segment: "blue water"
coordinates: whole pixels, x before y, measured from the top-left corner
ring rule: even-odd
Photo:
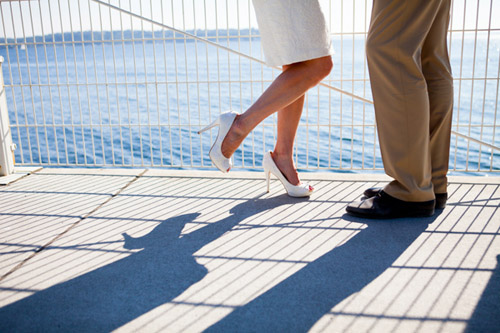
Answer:
[[[31,44],[0,48],[0,53],[7,61],[3,68],[13,140],[19,146],[14,155],[18,163],[31,165],[46,164],[78,165],[85,164],[104,166],[118,165],[175,166],[211,166],[207,154],[216,132],[197,135],[196,131],[223,110],[244,111],[262,92],[278,73],[256,63],[199,42],[151,40],[143,42],[78,42],[64,45],[58,42],[35,46]],[[310,90],[299,129],[296,154],[299,168],[315,167],[340,169],[382,168],[374,127],[373,107],[323,87]],[[467,33],[462,46],[461,34],[451,40],[451,58],[454,76],[465,78],[455,82],[454,131],[460,125],[473,124],[472,128],[462,126],[458,131],[491,144],[500,145],[497,97],[500,36],[491,35],[490,42],[480,33],[477,43]],[[369,82],[363,80],[365,73],[364,42],[362,38],[350,39],[334,38],[334,67],[328,84],[371,99]],[[458,169],[500,170],[500,153],[453,136],[449,165]],[[249,136],[235,155],[235,166],[251,169],[260,167],[263,152],[272,148],[275,140],[275,117],[270,117]],[[259,39],[220,39],[219,43],[258,58],[262,58]]]

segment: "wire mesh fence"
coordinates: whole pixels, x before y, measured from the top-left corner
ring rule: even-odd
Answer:
[[[258,28],[250,0],[154,0],[142,1],[120,0],[41,0],[37,1],[0,1],[0,55],[6,59],[3,70],[11,130],[17,149],[15,153],[16,165],[181,167],[186,168],[213,168],[207,155],[217,130],[198,135],[197,131],[221,112],[231,109],[243,113],[281,72],[264,64]],[[379,150],[364,46],[370,19],[371,0],[339,1],[321,1],[335,50],[333,71],[321,84],[308,92],[294,150],[297,167],[301,169],[350,170],[378,170],[383,168]],[[500,11],[500,3],[495,0],[453,0],[449,33],[449,47],[454,77],[455,97],[450,169],[457,171],[491,172],[500,170],[498,124],[500,63],[500,21],[495,22],[493,13]],[[276,136],[276,116],[271,116],[254,130],[234,155],[235,168],[259,170],[263,153],[273,147]]]

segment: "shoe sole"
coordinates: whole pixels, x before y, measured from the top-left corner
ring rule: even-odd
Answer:
[[[395,214],[383,216],[379,215],[372,215],[368,213],[364,213],[356,211],[351,210],[347,208],[346,207],[346,211],[351,215],[367,219],[375,219],[379,220],[388,219],[407,218],[420,217],[420,218],[431,217],[435,214],[435,211],[426,213],[422,213],[406,214],[403,215],[399,214]]]

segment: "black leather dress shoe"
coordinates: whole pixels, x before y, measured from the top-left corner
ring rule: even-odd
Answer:
[[[360,217],[374,219],[384,219],[406,217],[428,217],[433,215],[435,211],[435,200],[433,200],[422,202],[409,202],[400,200],[389,195],[381,190],[378,194],[362,201],[357,201],[350,204],[346,207],[346,210],[349,214]]]
[[[447,193],[436,193],[435,196],[436,197],[435,204],[435,209],[443,209],[445,208],[448,196]],[[363,194],[366,198],[370,198],[377,195],[381,190],[382,192],[382,188],[378,187],[372,187],[374,188],[369,188],[365,190]]]

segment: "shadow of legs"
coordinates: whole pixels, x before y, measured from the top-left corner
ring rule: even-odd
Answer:
[[[398,220],[390,221],[377,221],[361,220],[368,225],[346,243],[330,251],[247,304],[235,310],[226,317],[208,329],[209,332],[233,331],[246,332],[258,332],[269,331],[276,332],[307,331],[324,315],[330,311],[333,307],[354,293],[358,292],[384,272],[415,240],[426,228],[433,219],[418,219],[406,222]]]
[[[285,196],[265,200],[253,199],[245,201],[231,209],[229,216],[183,236],[179,237],[185,225],[198,218],[199,213],[187,214],[168,219],[160,223],[146,235],[136,238],[124,234],[124,248],[140,250],[126,257],[62,283],[57,284],[11,304],[0,308],[0,332],[45,331],[71,332],[76,331],[109,332],[131,321],[157,307],[170,301],[206,275],[207,271],[205,267],[197,263],[193,255],[197,250],[216,239],[246,218],[259,212],[292,202]],[[81,256],[82,265],[92,265],[85,256]]]

